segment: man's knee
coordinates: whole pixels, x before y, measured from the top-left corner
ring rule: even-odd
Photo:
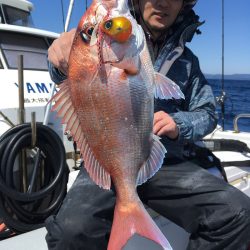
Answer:
[[[230,198],[236,200],[234,204],[235,218],[234,218],[236,226],[238,226],[239,230],[239,235],[242,235],[243,240],[246,241],[248,240],[250,244],[250,236],[249,238],[250,232],[250,197],[246,196],[244,193],[240,192],[235,192],[237,193],[233,195],[235,196]],[[237,195],[237,199],[236,197]]]
[[[75,238],[75,234],[77,234],[74,227],[72,227],[69,223],[68,225],[64,223],[62,225],[62,221],[58,222],[55,216],[50,216],[46,221],[46,226],[47,232],[46,239],[48,247],[49,250],[64,250],[75,249],[70,247],[71,242],[75,240],[72,240]]]
[[[188,249],[224,249],[233,250],[235,249],[246,250],[250,242],[250,198],[240,191],[231,186],[227,185],[215,193],[213,198],[209,196],[211,200],[207,200],[207,204],[206,208],[203,208],[203,212],[198,230],[193,233],[190,239]]]
[[[225,242],[228,242],[228,249],[233,249],[233,247],[238,247],[238,249],[245,249],[250,240],[249,241],[250,229],[250,198],[243,193],[239,190],[229,185],[225,193],[221,195],[221,205],[222,203],[221,210],[219,205],[217,209],[216,207],[215,215],[210,221],[211,225],[216,227],[212,227],[213,235],[221,236],[224,235],[223,238]],[[217,220],[218,224],[215,221],[213,224],[213,221]]]
[[[47,219],[46,224],[47,233],[46,238],[49,250],[72,250],[76,249],[87,250],[103,250],[107,248],[108,238],[110,230],[111,224],[107,222],[103,224],[100,219],[82,215],[77,221],[71,218],[71,220],[67,218],[59,220],[55,217],[51,217]]]
[[[229,186],[227,192],[227,196],[225,197],[228,203],[228,204],[232,211],[235,211],[235,213],[240,215],[245,218],[249,217],[250,213],[250,196],[249,198],[246,194],[232,186]]]

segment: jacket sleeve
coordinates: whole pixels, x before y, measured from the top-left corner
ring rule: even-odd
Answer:
[[[197,57],[193,55],[192,64],[190,74],[185,93],[184,110],[178,112],[170,114],[175,121],[179,129],[179,136],[178,141],[184,141],[193,142],[201,139],[208,134],[212,132],[215,128],[217,124],[217,115],[215,110],[216,106],[215,99],[211,87],[205,78],[200,69],[199,62]]]
[[[53,82],[54,82],[57,84],[63,83],[61,82],[64,81],[67,77],[61,72],[51,64],[52,63],[48,61],[48,68],[50,76]]]

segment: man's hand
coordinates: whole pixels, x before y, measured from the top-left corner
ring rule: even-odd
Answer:
[[[75,35],[76,29],[73,29],[68,32],[65,32],[60,35],[60,37],[55,40],[49,48],[48,51],[48,59],[54,66],[55,67],[65,75],[67,76],[68,70],[68,63],[70,51],[73,41]]]
[[[156,135],[160,136],[164,135],[170,138],[171,139],[175,139],[177,138],[179,134],[179,130],[173,118],[166,113],[162,111],[161,111],[154,113],[153,131]]]

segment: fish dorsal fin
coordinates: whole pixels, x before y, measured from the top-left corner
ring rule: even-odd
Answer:
[[[71,99],[70,90],[67,80],[60,85],[60,89],[53,97],[51,101],[55,101],[55,104],[53,106],[52,111],[57,111],[57,115],[62,118],[62,123],[66,123],[66,130],[70,131],[71,136],[76,143],[79,149],[84,161],[84,166],[87,170],[90,176],[95,183],[101,187],[105,189],[110,189],[111,185],[111,180],[110,176],[99,163],[95,157],[91,149],[88,144],[85,136],[82,130],[80,121],[72,103]]]
[[[185,97],[177,84],[167,77],[157,72],[155,72],[155,97],[161,99],[181,99],[181,98],[185,99]]]
[[[150,178],[161,168],[165,155],[166,151],[167,152],[165,148],[161,142],[159,137],[155,135],[153,135],[153,143],[150,155],[147,161],[141,168],[139,171],[137,178],[137,185],[140,185],[147,181]]]

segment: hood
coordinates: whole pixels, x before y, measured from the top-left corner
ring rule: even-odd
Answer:
[[[194,7],[198,0],[184,0],[184,6],[183,11],[184,13],[187,12]]]

